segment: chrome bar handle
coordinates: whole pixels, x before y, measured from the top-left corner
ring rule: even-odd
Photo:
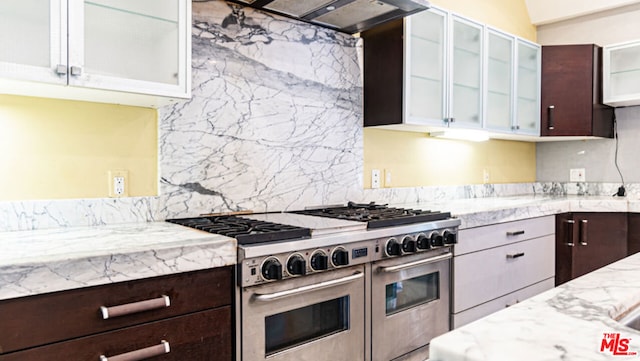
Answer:
[[[555,128],[553,119],[553,115],[555,107],[554,105],[550,105],[547,110],[548,110],[548,129],[550,130],[554,130]]]
[[[386,267],[381,267],[377,269],[381,272],[396,272],[410,268],[416,267],[449,259],[451,259],[453,255],[451,252],[449,252],[442,255],[426,259],[416,261],[402,264],[401,265]]]
[[[580,245],[584,246],[588,246],[587,239],[587,230],[588,220],[582,219],[584,220],[580,220],[579,225],[579,241]]]
[[[573,233],[574,235],[573,229],[575,225],[575,220],[567,220],[563,221],[567,224],[567,242],[565,243],[566,245],[571,247],[575,246],[574,242],[573,241]]]
[[[71,75],[74,76],[81,76],[82,74],[82,67],[76,66],[71,66]]]
[[[109,307],[101,306],[100,309],[103,319],[107,319],[142,312],[156,309],[165,308],[170,306],[170,298],[166,295],[161,295],[163,296],[153,299],[131,303]]]
[[[99,360],[102,361],[137,361],[147,359],[153,357],[159,356],[170,352],[170,346],[168,341],[162,340],[160,344],[137,350],[109,357],[107,357],[104,355],[100,355]]]
[[[521,253],[509,254],[506,255],[507,259],[515,259],[521,257],[522,257],[526,254],[523,252],[519,252]]]
[[[55,69],[56,74],[61,75],[66,75],[67,73],[67,66],[62,64],[58,64]]]
[[[364,277],[364,273],[360,272],[357,272],[352,275],[348,276],[338,279],[326,281],[315,284],[300,287],[289,290],[283,291],[268,294],[264,294],[254,293],[253,298],[257,301],[271,301],[283,298],[297,295],[321,289],[337,286],[343,284],[352,282],[356,280]]]
[[[509,236],[516,236],[525,234],[525,230],[521,230],[517,231],[510,231],[506,232],[506,235]]]

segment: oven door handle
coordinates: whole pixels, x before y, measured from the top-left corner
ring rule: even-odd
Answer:
[[[289,290],[283,291],[268,294],[264,294],[254,293],[253,298],[257,301],[271,301],[283,298],[297,295],[321,289],[332,287],[351,282],[364,277],[364,274],[361,272],[357,272],[352,275],[337,279],[333,280],[326,281],[315,284],[300,287]]]
[[[384,267],[380,267],[377,269],[381,272],[396,272],[415,267],[437,262],[450,259],[452,258],[453,254],[449,252],[442,255],[426,259],[416,261],[402,264],[394,266]]]

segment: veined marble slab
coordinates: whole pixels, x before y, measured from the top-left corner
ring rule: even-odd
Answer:
[[[62,228],[47,230],[11,232],[0,233],[0,294],[0,299],[5,299],[143,278],[236,264],[236,242],[233,238],[212,234],[165,222],[154,222],[90,227]]]
[[[430,344],[430,361],[555,361],[559,360],[572,361],[619,360],[637,359],[640,352],[640,332],[622,325],[614,320],[640,304],[640,254],[636,254],[515,305],[433,339]],[[603,339],[619,333],[621,338],[629,338],[628,351],[638,353],[630,356],[614,356],[612,350],[601,349]]]

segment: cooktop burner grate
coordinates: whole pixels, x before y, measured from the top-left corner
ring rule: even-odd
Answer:
[[[450,212],[445,212],[388,207],[386,204],[380,205],[373,202],[366,204],[361,204],[350,202],[344,207],[330,207],[297,211],[293,211],[292,213],[356,221],[367,222],[367,228],[371,229],[417,223],[421,223],[448,219],[451,218]]]
[[[179,219],[168,219],[167,222],[173,223],[193,228],[212,233],[235,238],[241,245],[296,239],[307,238],[311,238],[311,229],[293,226],[232,216],[208,216],[206,217],[199,217]]]

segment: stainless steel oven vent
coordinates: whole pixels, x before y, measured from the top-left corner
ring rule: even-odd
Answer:
[[[429,8],[430,4],[425,0],[232,0],[234,2],[271,12],[350,34],[361,32],[391,20],[398,19]]]

